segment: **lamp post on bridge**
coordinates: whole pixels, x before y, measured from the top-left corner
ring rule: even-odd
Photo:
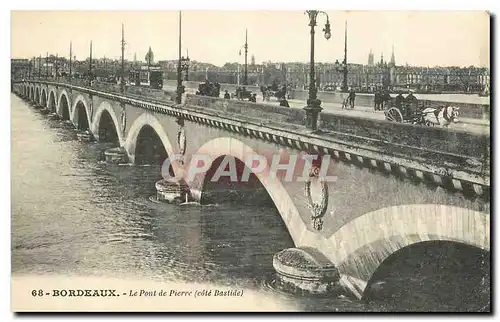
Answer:
[[[327,19],[324,30],[323,28],[325,38],[328,40],[331,36],[330,26],[328,14],[322,11],[312,10],[305,11],[307,12],[309,19],[309,25],[311,28],[310,32],[311,36],[310,64],[310,66],[309,96],[307,102],[307,106],[303,108],[306,111],[307,125],[311,128],[313,132],[317,131],[319,113],[322,111],[321,100],[317,99],[317,91],[315,77],[314,52],[314,41],[315,29],[318,14],[322,14],[326,15]]]
[[[124,26],[122,22],[122,31],[121,50],[121,71],[120,88],[120,92],[123,93],[125,92],[125,72],[124,53],[125,46],[124,33]]]
[[[58,80],[58,54],[56,54],[56,57],[54,65],[55,65],[55,77],[57,83]]]
[[[337,72],[342,72],[343,74],[343,79],[341,91],[344,92],[348,92],[347,77],[348,72],[347,63],[347,20],[345,23],[345,40],[344,55],[344,59],[341,65],[338,60],[336,60],[335,65]]]
[[[45,79],[47,79],[49,74],[48,58],[49,57],[48,55],[48,51],[46,54],[46,60],[45,64],[46,66],[45,75]]]
[[[41,76],[42,74],[41,73],[42,59],[40,54],[39,56],[38,73],[38,77],[40,80],[42,76]]]
[[[91,86],[92,84],[92,41],[90,41],[90,51],[89,68],[89,84],[87,85]]]
[[[70,49],[69,66],[69,79],[71,82],[72,70],[72,43],[70,40]]]
[[[190,60],[188,51],[186,48],[186,54],[187,54],[186,58],[182,57],[182,70],[186,71],[185,72],[185,81],[188,81],[189,79],[189,74]]]
[[[178,58],[177,75],[177,84],[176,103],[181,105],[182,101],[182,95],[184,92],[184,87],[182,84],[182,63],[184,58],[181,55],[181,42],[182,28],[181,30],[182,24],[182,11],[179,11],[179,37],[178,41],[179,41],[178,47],[179,54]]]
[[[248,85],[248,65],[247,60],[248,48],[248,44],[247,29],[245,29],[245,43],[244,47],[245,51],[245,59],[244,78],[243,83],[244,85]]]
[[[33,58],[32,62],[30,59],[29,68],[28,75],[28,79],[31,79],[32,77],[32,67],[35,67],[31,65],[34,64],[36,59],[36,57],[33,57]]]

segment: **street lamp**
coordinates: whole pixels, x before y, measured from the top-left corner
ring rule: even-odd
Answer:
[[[347,64],[347,20],[345,23],[345,40],[344,55],[344,59],[341,65],[338,60],[336,60],[335,65],[337,72],[342,72],[343,74],[343,79],[341,91],[343,92],[347,92],[348,91],[347,78],[348,71]]]
[[[55,68],[55,77],[57,83],[58,80],[58,54],[56,54],[55,63],[54,62]]]
[[[336,60],[335,64],[335,68],[337,72],[342,72],[343,74],[343,78],[341,90],[343,92],[347,92],[347,64],[345,60],[341,63],[340,64],[338,60]]]
[[[182,69],[183,57],[181,57],[181,48],[182,22],[181,24],[182,18],[182,11],[179,11],[179,37],[178,42],[179,49],[178,47],[179,54],[178,58],[177,75],[177,84],[176,103],[181,105],[182,101],[182,95],[184,92],[184,87],[182,84]]]
[[[186,58],[185,59],[183,55],[180,60],[181,66],[181,71],[185,71],[185,76],[184,80],[187,81],[188,81],[188,74],[190,63],[190,58],[188,57]]]
[[[327,19],[324,30],[324,35],[327,40],[331,37],[331,33],[329,19],[328,14],[322,11],[313,10],[309,10],[305,12],[307,13],[310,21],[309,25],[311,28],[310,32],[311,36],[310,63],[310,73],[309,92],[309,96],[307,102],[307,106],[303,108],[306,112],[307,125],[311,128],[313,132],[317,131],[318,119],[319,114],[322,110],[321,104],[321,100],[317,99],[317,91],[315,79],[314,52],[314,38],[315,32],[314,28],[316,25],[317,17],[319,13],[326,15]]]
[[[190,60],[189,56],[188,51],[186,48],[187,58],[181,57],[181,70],[184,71],[185,71],[185,79],[183,80],[188,81],[189,79],[189,73]]]

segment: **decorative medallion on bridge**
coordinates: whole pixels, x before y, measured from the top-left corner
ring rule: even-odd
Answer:
[[[311,218],[313,223],[313,227],[318,231],[322,230],[323,224],[323,218],[326,212],[328,205],[328,184],[323,180],[319,178],[320,167],[316,165],[313,165],[310,171],[309,176],[309,180],[305,184],[305,195],[307,199],[309,209],[311,210],[312,214]],[[321,191],[319,197],[319,202],[315,202],[311,193],[311,186],[314,182],[320,186]]]
[[[185,130],[184,123],[184,119],[181,117],[179,117],[176,122],[179,124],[179,127],[177,135],[177,142],[179,146],[179,150],[180,154],[184,157],[186,149],[186,143],[187,145]],[[180,161],[183,162],[183,160]]]
[[[121,110],[121,121],[122,131],[122,135],[125,136],[126,122],[126,117],[125,104],[123,103],[120,104]]]

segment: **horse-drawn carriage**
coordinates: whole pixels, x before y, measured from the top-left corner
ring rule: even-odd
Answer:
[[[280,101],[284,99],[290,98],[284,86],[280,89],[276,86],[261,86],[261,92],[264,100],[269,101],[271,97],[275,97],[278,101]]]
[[[236,98],[240,100],[250,99],[252,96],[252,92],[248,90],[244,87],[237,87],[235,93],[231,94],[232,99],[233,98]]]
[[[403,102],[397,106],[390,104],[384,111],[386,120],[401,123],[405,123],[417,125],[432,126],[438,125],[439,126],[448,126],[449,124],[458,122],[458,107],[448,106],[440,106],[435,108],[431,107],[426,108],[417,102]]]
[[[211,83],[207,81],[207,82],[200,84],[199,83],[198,90],[196,93],[196,95],[208,96],[213,97],[219,97],[220,95],[220,84],[216,83]]]

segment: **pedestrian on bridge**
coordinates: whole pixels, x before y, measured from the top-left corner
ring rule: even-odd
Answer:
[[[290,107],[288,102],[286,98],[283,98],[280,102],[280,106],[285,107]]]
[[[351,90],[348,97],[349,101],[349,102],[351,109],[354,109],[355,98],[356,96],[354,89],[351,88]]]

